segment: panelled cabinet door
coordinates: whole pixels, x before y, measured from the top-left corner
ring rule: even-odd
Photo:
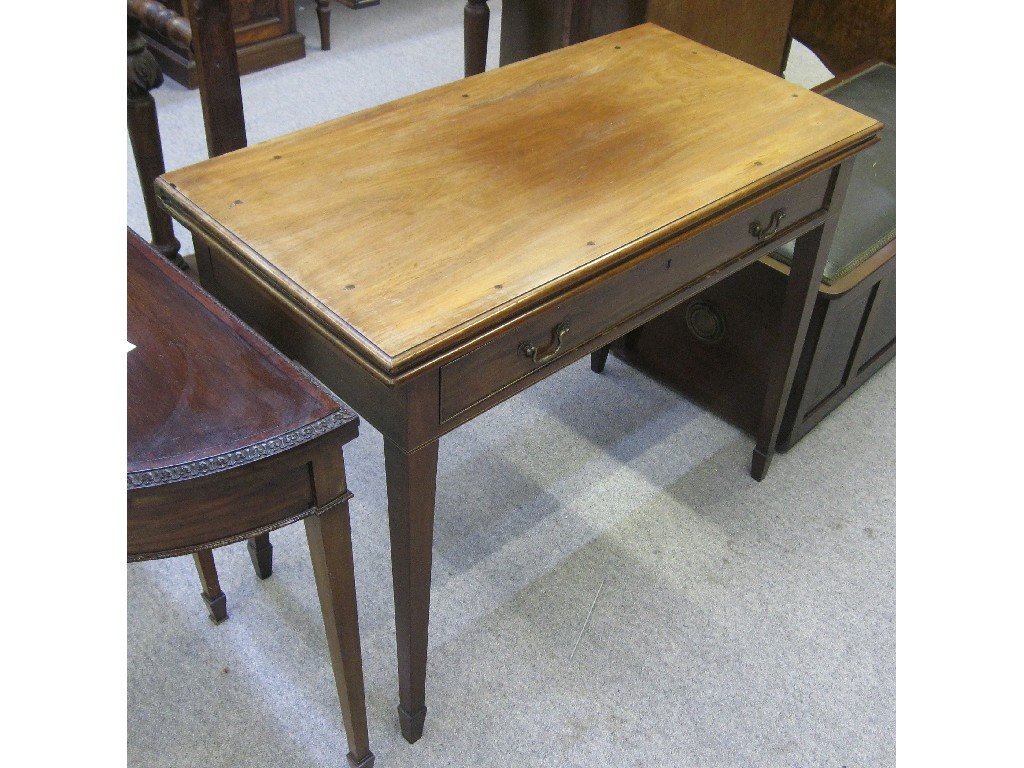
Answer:
[[[297,31],[294,0],[230,0],[240,74],[246,74],[305,57],[305,37]],[[197,88],[198,84],[192,52],[181,47],[159,34],[143,28],[148,43],[166,75],[189,88]],[[185,18],[189,18],[189,0],[163,0],[164,5]]]
[[[295,30],[294,0],[231,0],[232,18],[235,30],[236,45],[240,47],[283,35]],[[189,0],[162,0],[165,5],[188,19]]]
[[[248,45],[284,35],[295,30],[295,21],[294,0],[232,0],[232,16],[235,28],[237,46]]]

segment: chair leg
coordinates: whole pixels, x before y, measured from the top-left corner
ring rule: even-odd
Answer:
[[[220,587],[212,550],[203,550],[193,555],[203,589],[202,596],[208,608],[211,620],[217,625],[228,618],[226,607],[226,597]]]
[[[326,51],[331,49],[330,21],[331,15],[330,0],[316,0],[316,10],[319,26],[321,50]]]
[[[466,77],[484,72],[486,65],[486,60],[489,18],[490,11],[486,0],[467,0],[464,10],[464,72]]]
[[[273,549],[270,539],[269,533],[262,533],[248,540],[247,547],[255,572],[261,579],[265,579],[271,576],[272,572],[272,559]]]
[[[606,362],[612,345],[610,344],[591,352],[591,368],[594,373],[602,373],[605,367]],[[641,326],[629,332],[623,338],[622,349],[626,352],[631,352],[636,346],[644,326]]]

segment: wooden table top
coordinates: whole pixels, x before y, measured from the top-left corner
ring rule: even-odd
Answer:
[[[461,343],[570,287],[595,277],[648,246],[715,217],[758,192],[866,140],[881,124],[809,91],[656,26],[646,24],[462,80],[167,173],[158,182],[158,196],[177,218],[262,277],[367,365],[388,376],[428,364]]]
[[[282,355],[154,251],[133,232],[128,229],[128,341],[137,347],[127,353],[127,428],[129,488],[147,486],[205,474],[272,455],[331,430],[346,427],[354,438],[358,419],[330,393],[306,377]]]

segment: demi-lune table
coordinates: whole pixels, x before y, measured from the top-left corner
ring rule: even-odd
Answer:
[[[369,748],[348,505],[343,446],[358,435],[358,417],[319,383],[308,377],[129,228],[127,236],[127,330],[129,344],[127,371],[127,553],[130,562],[194,553],[212,618],[227,618],[211,550],[242,539],[265,538],[270,531],[303,519],[348,746],[350,768],[372,768],[375,758]],[[250,551],[259,574],[270,575],[269,551]]]
[[[158,199],[210,249],[198,265],[204,285],[337,393],[384,435],[397,633],[401,726],[409,742],[421,737],[424,719],[431,556],[439,438],[504,400],[613,341],[789,240],[798,238],[775,365],[764,399],[751,472],[760,479],[768,469],[802,338],[855,153],[876,141],[881,124],[809,91],[649,23],[371,108],[166,174],[157,181]]]

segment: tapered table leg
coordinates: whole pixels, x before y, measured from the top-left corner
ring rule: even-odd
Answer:
[[[272,575],[273,551],[269,533],[263,533],[249,539],[247,543],[247,549],[255,571],[260,579],[267,579]]]
[[[202,596],[208,608],[211,620],[217,625],[228,618],[226,607],[226,597],[220,586],[213,555],[210,549],[195,552],[193,556],[203,589]]]
[[[486,67],[486,59],[489,19],[490,11],[486,0],[467,0],[464,12],[464,69],[466,77],[484,72]]]
[[[765,477],[775,452],[778,436],[789,395],[801,354],[814,304],[848,184],[854,158],[850,158],[837,169],[833,178],[829,207],[831,214],[822,225],[796,239],[792,266],[786,288],[779,330],[778,346],[770,372],[752,459],[751,476],[759,481]]]
[[[435,501],[438,446],[437,440],[408,454],[385,438],[385,460],[390,528],[399,678],[399,712],[402,734],[411,744],[421,737],[426,714],[425,690],[432,555],[433,522]]]
[[[591,368],[594,373],[602,373],[605,367],[608,356],[612,345],[610,344],[596,350],[591,353]],[[622,349],[626,354],[634,350],[643,331],[644,326],[641,326],[629,332],[622,338]]]
[[[309,548],[336,685],[349,747],[347,758],[351,768],[372,768],[375,758],[369,748],[354,572],[350,523],[342,452],[336,445],[314,465],[314,481],[319,512],[304,519]],[[324,504],[323,499],[335,499]]]

